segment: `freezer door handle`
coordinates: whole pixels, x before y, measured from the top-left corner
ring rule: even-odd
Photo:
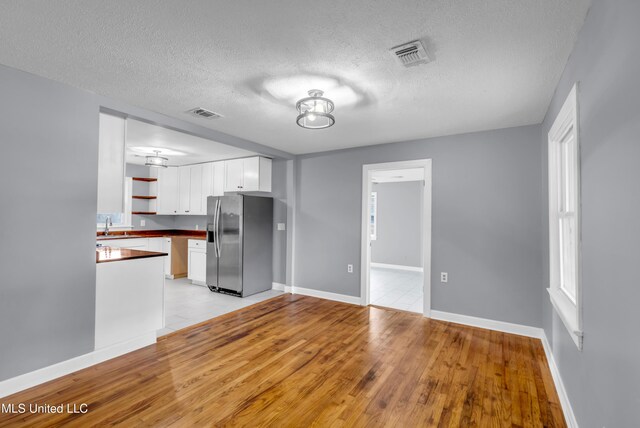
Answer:
[[[221,201],[222,200],[218,199],[216,207],[216,243],[215,241],[217,256],[219,258],[221,254],[221,249],[219,240],[220,232],[220,223],[221,205]]]

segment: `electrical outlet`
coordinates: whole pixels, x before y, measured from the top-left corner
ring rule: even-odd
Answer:
[[[353,273],[353,266],[352,264],[348,264],[347,267],[347,272],[349,273]]]
[[[440,279],[441,283],[447,283],[448,281],[448,273],[446,272],[441,272],[440,275]]]
[[[197,224],[196,223],[195,228],[196,231],[199,230],[199,225]]]
[[[145,227],[146,222],[147,221],[143,219],[141,220],[140,221],[140,225],[141,227]]]
[[[278,231],[282,231],[286,230],[286,228],[285,223],[277,223],[277,229]]]

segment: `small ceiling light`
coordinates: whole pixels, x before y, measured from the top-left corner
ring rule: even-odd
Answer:
[[[331,113],[334,109],[334,103],[329,99],[322,97],[323,91],[316,89],[308,91],[309,97],[301,99],[295,104],[299,114],[296,121],[299,126],[310,129],[321,129],[331,127],[335,122],[335,118]]]
[[[161,167],[166,168],[167,166],[168,158],[163,157],[159,156],[160,152],[161,151],[155,150],[154,151],[155,155],[152,155],[146,156],[145,166],[156,167]]]

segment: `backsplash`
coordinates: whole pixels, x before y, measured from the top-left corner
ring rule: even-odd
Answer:
[[[154,215],[132,215],[133,230],[163,230],[167,229],[190,230],[205,230],[207,216],[176,216]],[[141,227],[141,220],[145,220],[145,225]]]

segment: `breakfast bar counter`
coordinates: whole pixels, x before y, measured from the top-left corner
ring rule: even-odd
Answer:
[[[123,248],[103,247],[98,247],[96,250],[96,263],[112,262],[136,259],[168,256],[168,253],[147,251]]]

